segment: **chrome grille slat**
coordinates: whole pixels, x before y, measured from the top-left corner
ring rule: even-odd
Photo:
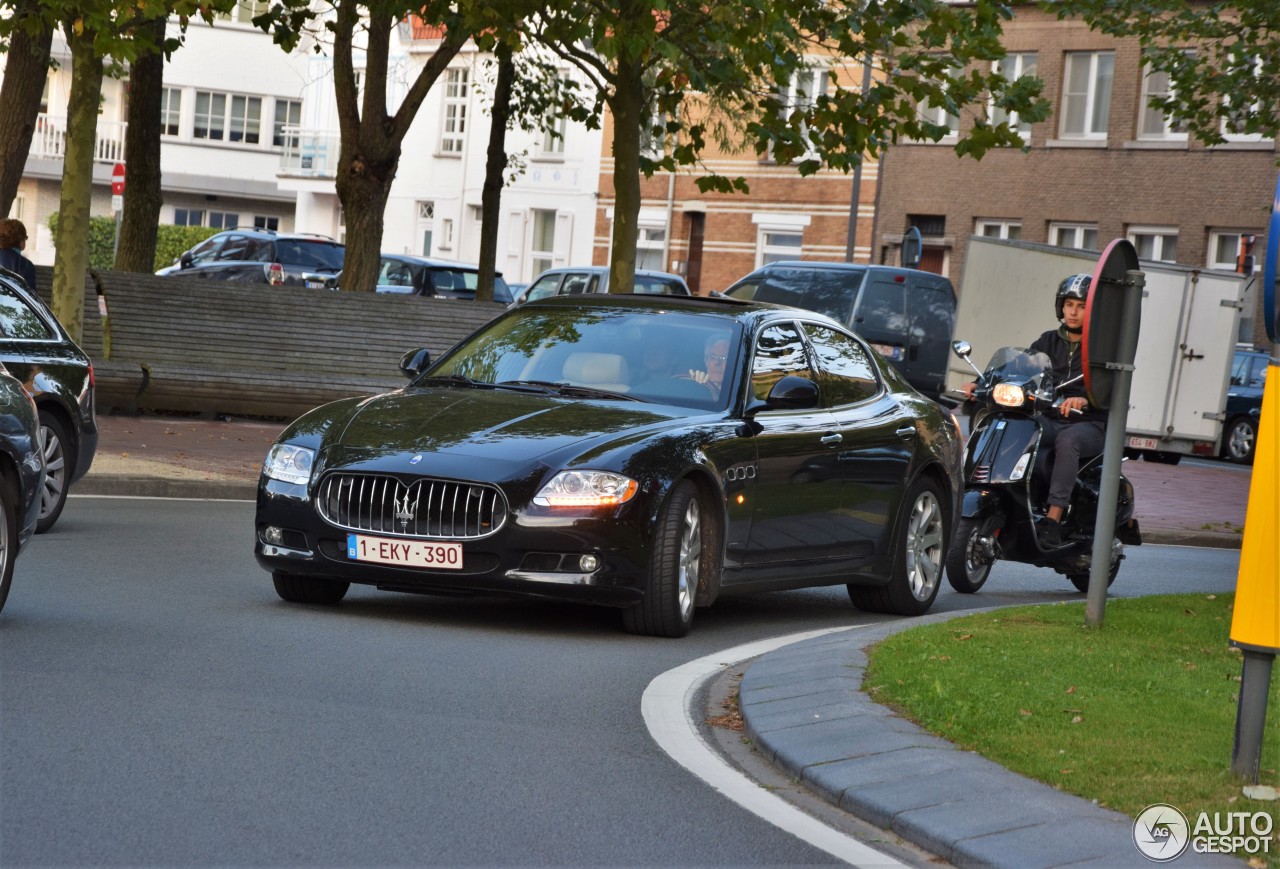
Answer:
[[[334,473],[326,476],[317,492],[315,506],[321,518],[330,525],[346,530],[412,538],[439,539],[477,539],[492,535],[504,526],[506,518],[506,503],[499,488],[488,484],[425,478],[406,483],[391,475]],[[412,516],[405,513],[407,505],[412,505]]]

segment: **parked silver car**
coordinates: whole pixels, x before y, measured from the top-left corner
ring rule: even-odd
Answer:
[[[514,304],[560,295],[608,293],[609,266],[587,266],[549,269],[541,273],[523,292],[516,296]],[[675,274],[638,268],[635,273],[635,294],[692,296],[692,294],[683,278]]]

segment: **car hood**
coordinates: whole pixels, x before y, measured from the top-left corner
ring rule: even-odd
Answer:
[[[331,432],[324,445],[325,464],[329,469],[354,466],[396,466],[409,461],[417,473],[444,474],[459,470],[459,459],[465,459],[469,473],[474,473],[482,460],[497,479],[523,465],[563,460],[563,454],[582,452],[626,434],[642,435],[646,430],[661,428],[690,415],[685,409],[636,402],[573,399],[503,390],[452,388],[407,389],[374,397],[360,404],[343,427]]]

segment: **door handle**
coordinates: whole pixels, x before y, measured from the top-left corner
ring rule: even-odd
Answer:
[[[820,438],[820,442],[825,445],[834,445],[842,442],[842,435],[838,433],[832,433],[824,436]]]
[[[896,433],[900,438],[907,439],[913,437],[916,433],[916,428],[912,425],[905,425],[907,426],[902,426],[896,429]]]

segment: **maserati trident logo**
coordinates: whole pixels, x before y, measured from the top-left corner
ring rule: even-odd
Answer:
[[[393,498],[395,505],[395,518],[399,521],[400,531],[405,531],[409,522],[413,521],[415,517],[415,511],[410,505],[409,491],[406,489],[402,500]]]

